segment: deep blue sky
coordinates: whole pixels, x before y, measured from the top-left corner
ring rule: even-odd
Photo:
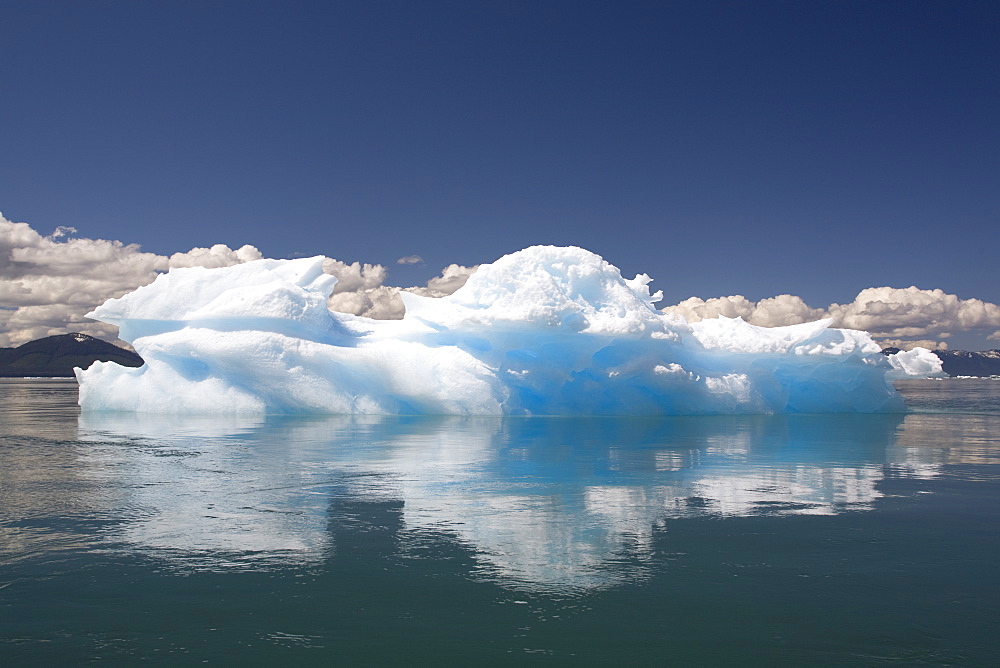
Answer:
[[[850,301],[862,287],[914,285],[1000,303],[996,266],[1000,209],[1000,2],[598,2],[494,1],[232,2],[31,2],[7,0],[0,5],[0,211],[47,234],[58,225],[75,226],[79,236],[118,239],[163,254],[216,243],[253,244],[272,257],[314,254],[392,265],[391,284],[423,281],[447,263],[476,264],[531,244],[576,244],[600,253],[628,273],[648,272],[669,301],[740,293],[754,299],[790,292],[817,306]],[[395,268],[396,257],[422,255],[426,267]]]

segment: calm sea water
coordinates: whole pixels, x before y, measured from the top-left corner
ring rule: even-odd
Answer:
[[[253,420],[79,414],[74,381],[0,380],[0,662],[10,665],[193,663],[281,665],[378,664],[637,664],[700,665],[931,664],[996,665],[1000,658],[1000,380],[905,381],[898,384],[914,411],[908,415],[695,417],[654,419],[518,418],[292,418]]]

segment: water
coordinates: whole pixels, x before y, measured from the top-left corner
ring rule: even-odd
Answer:
[[[278,664],[674,664],[995,664],[1000,650],[1000,576],[995,565],[1000,546],[1000,380],[902,381],[898,385],[915,412],[905,415],[760,416],[639,419],[357,418],[206,419],[78,414],[74,381],[4,380],[0,382],[0,661],[9,665],[175,663]]]

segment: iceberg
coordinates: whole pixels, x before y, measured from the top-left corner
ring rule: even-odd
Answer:
[[[534,246],[483,266],[453,295],[434,299],[402,291],[406,314],[402,320],[380,321],[330,311],[326,305],[337,279],[323,272],[324,256],[291,260],[262,259],[224,268],[176,268],[122,298],[110,299],[87,316],[115,326],[146,362],[142,367],[129,368],[105,361],[76,371],[83,410],[189,414],[244,414],[661,415],[847,412],[900,412],[906,408],[890,381],[899,377],[940,373],[940,361],[929,351],[909,352],[904,359],[887,359],[866,332],[831,328],[831,319],[770,329],[723,317],[692,323],[657,310],[647,274],[624,280],[619,270],[596,254],[577,247]]]

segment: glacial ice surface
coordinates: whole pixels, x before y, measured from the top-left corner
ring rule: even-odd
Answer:
[[[646,274],[628,280],[600,256],[576,247],[535,246],[484,265],[455,294],[439,299],[402,292],[406,313],[404,320],[380,321],[328,311],[327,300],[337,280],[322,271],[323,256],[293,260],[259,260],[225,268],[177,268],[119,299],[110,299],[87,316],[120,327],[120,338],[131,343],[147,363],[136,369],[101,361],[77,372],[83,409],[167,413],[252,413],[560,415],[663,415],[804,412],[896,412],[905,407],[889,381],[897,377],[940,374],[940,361],[925,349],[886,358],[866,332],[830,328],[830,320],[767,329],[724,317],[692,323],[656,310]]]

